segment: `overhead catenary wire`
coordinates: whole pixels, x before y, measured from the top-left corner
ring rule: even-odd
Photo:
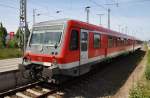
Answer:
[[[97,6],[101,8],[102,8],[108,12],[108,29],[110,29],[110,12],[111,12],[110,8],[107,8],[102,5],[98,3],[93,0],[88,0],[93,3]]]
[[[136,0],[134,1],[122,2],[117,3],[120,4],[133,4],[138,3],[142,3],[150,1],[150,0]]]
[[[19,8],[12,6],[0,3],[0,6],[9,8],[14,9],[20,10],[19,9]]]
[[[105,10],[109,10],[106,8],[102,5],[92,0],[88,0],[97,6],[103,8]]]
[[[19,0],[3,0],[3,3],[14,5],[18,4],[17,5],[19,4]]]
[[[1,0],[0,5],[0,6],[14,9],[18,9],[20,8],[15,6],[19,4],[19,0]],[[13,7],[13,5],[14,5],[14,6]]]

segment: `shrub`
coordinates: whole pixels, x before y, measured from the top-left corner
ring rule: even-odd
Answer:
[[[141,90],[138,86],[133,89],[132,90],[130,93],[130,97],[128,98],[142,98],[142,94]]]
[[[17,48],[17,42],[13,39],[11,40],[9,40],[7,44],[8,47],[11,48]]]
[[[20,49],[16,48],[2,48],[4,49],[0,49],[0,60],[3,59],[16,58],[23,56],[22,55],[22,51]]]
[[[143,82],[139,82],[135,88],[134,88],[130,91],[130,95],[129,98],[150,98],[150,88],[149,81],[145,81],[145,79]]]
[[[145,76],[147,80],[150,80],[150,65],[146,67]]]
[[[0,48],[4,48],[4,45],[2,41],[0,41]]]

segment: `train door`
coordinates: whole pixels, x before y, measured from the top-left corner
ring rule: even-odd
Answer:
[[[82,65],[88,63],[88,30],[85,30],[81,29],[80,40],[80,65]]]

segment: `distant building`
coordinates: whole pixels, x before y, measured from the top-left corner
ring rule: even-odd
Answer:
[[[6,38],[7,42],[8,40],[12,40],[13,39],[15,35],[14,32],[11,32],[7,34]]]
[[[14,32],[13,32],[9,32],[6,37],[6,47],[9,47],[9,44],[8,44],[13,38],[14,40],[15,34]]]
[[[14,38],[14,34],[15,36],[14,32],[10,32],[9,34],[9,38],[10,40]]]

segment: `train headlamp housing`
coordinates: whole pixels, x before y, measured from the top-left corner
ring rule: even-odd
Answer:
[[[31,64],[31,59],[28,57],[24,57],[22,63],[24,64],[22,65],[27,65]]]
[[[54,66],[55,65],[57,64],[57,60],[55,58],[53,61]]]
[[[23,58],[22,63],[22,64],[27,65],[31,64],[31,59],[29,55],[30,55],[31,51],[26,51]]]
[[[57,65],[57,60],[54,55],[52,58],[52,64]]]

